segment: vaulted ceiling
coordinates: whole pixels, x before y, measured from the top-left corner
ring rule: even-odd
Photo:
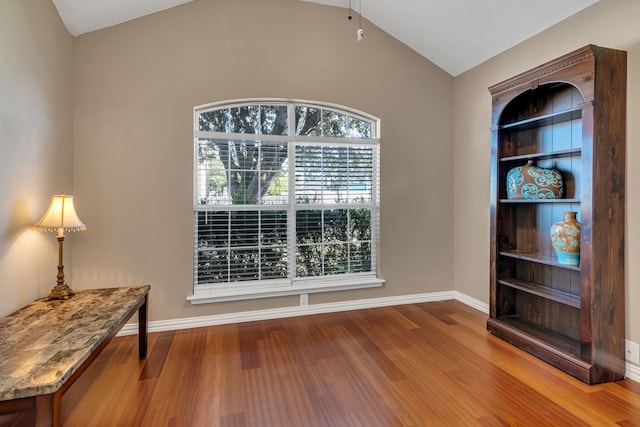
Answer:
[[[362,10],[362,16],[454,76],[458,75],[601,0],[378,0],[301,0],[344,8],[346,18],[350,4],[356,16]],[[188,0],[52,0],[71,35],[75,36],[110,26],[192,1]],[[366,21],[363,25],[366,39]]]

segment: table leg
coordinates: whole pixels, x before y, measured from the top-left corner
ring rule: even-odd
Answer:
[[[144,298],[144,302],[141,306],[138,311],[138,321],[139,329],[138,333],[139,343],[139,359],[142,360],[146,359],[147,355],[148,335],[147,331],[148,294]]]
[[[55,420],[54,413],[54,403],[53,394],[46,394],[48,395],[35,396],[35,427],[59,427],[59,417]],[[58,409],[58,415],[59,413],[59,407]]]

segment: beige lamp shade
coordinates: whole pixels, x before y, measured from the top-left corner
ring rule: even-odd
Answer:
[[[60,233],[63,231],[85,231],[86,227],[79,218],[75,210],[73,196],[69,195],[62,194],[58,195],[53,195],[49,208],[42,218],[33,226],[34,229],[42,231],[57,231]]]
[[[32,228],[41,231],[57,231],[58,251],[58,265],[57,284],[46,298],[47,301],[54,300],[66,300],[72,297],[74,293],[68,285],[64,283],[63,247],[64,235],[64,231],[82,231],[86,230],[86,226],[80,221],[75,210],[73,199],[72,195],[59,194],[61,195],[53,195],[49,208],[42,218]]]

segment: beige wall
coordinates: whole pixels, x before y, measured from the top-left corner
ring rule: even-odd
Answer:
[[[640,2],[636,0],[603,0],[580,13],[456,78],[454,84],[454,172],[454,218],[455,290],[488,303],[489,253],[489,191],[491,99],[487,87],[587,44],[594,44],[628,51],[627,140],[626,201],[626,338],[640,343],[640,266],[633,261],[638,259],[640,248],[640,228],[636,220],[640,215],[640,196],[634,190],[640,183],[640,170],[632,166],[640,161],[639,143],[640,137],[640,86],[636,77],[640,74],[640,27],[637,20],[640,15]]]
[[[31,225],[39,219],[48,206],[52,194],[61,192],[72,193],[72,166],[73,118],[72,113],[73,39],[67,32],[51,2],[38,0],[1,0],[0,5],[0,279],[0,315],[5,315],[33,300],[46,294],[56,283],[57,245],[54,233],[39,233],[31,230]],[[69,241],[66,246],[68,279],[72,281],[70,264],[72,245]],[[82,201],[76,206],[82,214]]]
[[[75,64],[75,114],[74,179],[76,195],[88,231],[75,236],[74,273],[76,287],[96,287],[148,283],[152,285],[151,321],[296,305],[299,298],[293,297],[193,306],[184,300],[192,291],[192,123],[194,106],[215,101],[244,98],[269,97],[310,100],[340,104],[378,116],[382,122],[381,187],[381,275],[388,281],[383,288],[310,296],[310,303],[327,302],[449,290],[453,289],[452,232],[453,78],[385,33],[365,22],[366,42],[355,43],[356,24],[347,22],[345,10],[294,0],[199,0],[170,10],[82,36],[76,39]]]

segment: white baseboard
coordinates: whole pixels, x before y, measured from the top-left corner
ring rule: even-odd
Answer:
[[[489,314],[489,304],[485,303],[481,301],[466,295],[456,291],[453,291],[454,299],[463,303],[473,308],[486,314]]]
[[[626,378],[633,380],[637,382],[640,382],[640,366],[637,365],[627,361],[626,364],[626,372],[625,374]]]
[[[489,313],[489,305],[483,302],[456,291],[440,292],[358,300],[310,305],[304,305],[274,309],[216,315],[149,322],[148,332],[158,332],[245,322],[252,321],[285,318],[299,316],[362,309],[397,305],[448,300],[456,300],[484,313]],[[626,362],[626,377],[640,383],[640,366]],[[138,323],[131,323],[125,325],[117,335],[121,336],[136,334],[138,330]]]
[[[358,300],[321,304],[303,305],[273,309],[234,313],[197,317],[156,321],[149,322],[148,332],[159,332],[244,322],[284,318],[298,316],[380,307],[425,302],[440,301],[458,299],[467,304],[469,303],[460,299],[460,293],[453,291],[440,292]],[[120,336],[136,334],[138,330],[137,323],[129,323],[124,326],[118,334]],[[485,303],[466,297],[469,302],[475,301],[475,307],[482,307]]]

